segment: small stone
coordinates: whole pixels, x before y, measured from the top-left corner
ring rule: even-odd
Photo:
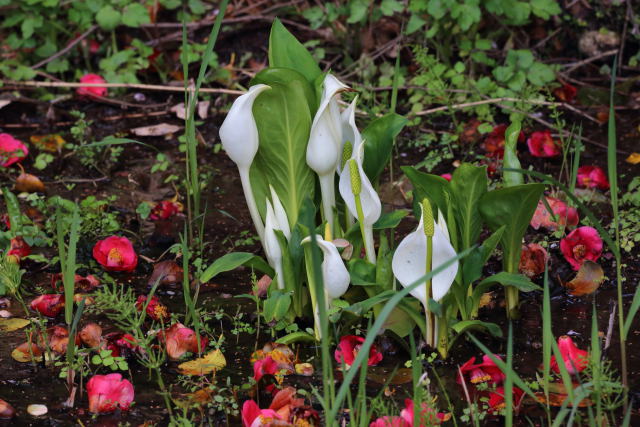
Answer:
[[[0,310],[0,318],[8,318],[12,317],[12,313],[7,310]]]
[[[35,417],[44,415],[48,413],[48,409],[45,405],[39,404],[32,404],[27,407],[27,412],[31,415]]]

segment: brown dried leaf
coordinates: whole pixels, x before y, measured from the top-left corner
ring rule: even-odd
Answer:
[[[59,152],[66,142],[59,134],[51,134],[47,135],[32,135],[30,138],[30,142],[38,148],[39,150],[51,152]]]
[[[42,355],[42,351],[40,349],[36,344],[32,344],[25,342],[12,351],[11,355],[13,359],[19,362],[24,363],[33,361],[31,354],[33,354],[33,358],[38,358]],[[31,353],[29,348],[31,347]]]
[[[153,272],[148,282],[148,286],[152,286],[159,280],[160,285],[169,285],[174,284],[181,280],[182,280],[183,269],[175,261],[167,260],[155,264]]]
[[[96,323],[92,323],[87,324],[79,333],[79,336],[82,342],[89,347],[96,348],[100,346],[101,339],[102,335],[102,328]]]
[[[603,281],[604,279],[604,272],[601,266],[598,264],[589,260],[585,260],[581,266],[575,278],[569,282],[563,284],[567,288],[569,293],[574,296],[581,296],[590,294],[596,291]]]
[[[173,125],[166,123],[160,123],[160,124],[135,128],[130,130],[131,133],[137,136],[162,136],[172,134],[176,132],[182,128],[179,126]]]
[[[14,187],[16,191],[21,192],[33,193],[38,192],[45,192],[45,187],[41,180],[37,176],[30,174],[25,173],[21,173],[16,180]]]
[[[226,360],[222,352],[218,349],[217,349],[200,358],[179,364],[178,368],[183,375],[206,375],[216,370],[224,368],[226,365]]]
[[[12,332],[22,328],[30,324],[30,320],[19,318],[0,318],[0,331],[5,332]]]

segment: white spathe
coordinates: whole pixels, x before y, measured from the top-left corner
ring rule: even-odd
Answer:
[[[277,225],[277,229],[281,230],[285,236],[287,240],[290,240],[291,232],[286,211],[283,206],[274,188],[269,184],[273,205],[272,205],[275,218]]]
[[[328,73],[323,82],[323,89],[321,101],[312,124],[306,154],[306,161],[308,165],[319,176],[324,216],[333,228],[333,209],[335,205],[335,196],[333,176],[341,158],[342,130],[339,107],[337,103],[336,95],[349,88],[332,75]]]
[[[219,130],[219,133],[222,145],[228,156],[240,167],[250,168],[259,147],[259,139],[257,126],[252,111],[253,104],[256,98],[264,91],[270,89],[270,85],[258,84],[249,88],[248,92],[238,97],[234,102]]]
[[[316,241],[323,254],[323,260],[321,266],[323,281],[325,292],[328,302],[341,297],[348,289],[350,281],[350,275],[335,245],[331,242],[324,240],[321,235],[316,235]],[[301,241],[302,244],[311,242],[310,235]]]
[[[424,232],[423,215],[416,230],[405,237],[395,251],[392,261],[392,269],[395,276],[402,286],[407,287],[426,274],[426,264],[427,238]],[[432,271],[457,255],[450,242],[444,219],[439,213],[439,221],[434,228],[434,235],[432,239]],[[436,301],[440,301],[448,292],[456,276],[459,266],[457,260],[431,279],[432,298]],[[426,307],[427,303],[426,290],[425,285],[419,285],[410,292],[416,298]]]
[[[250,168],[259,147],[259,139],[258,130],[252,110],[254,101],[264,90],[271,89],[269,85],[259,84],[250,87],[248,92],[235,100],[220,128],[219,133],[222,145],[228,155],[236,164],[238,168],[245,197],[252,220],[264,247],[264,225],[258,210],[250,181]]]
[[[355,115],[356,105],[358,97],[356,96],[348,107],[341,114],[342,133],[341,150],[341,154],[344,150],[345,142],[350,142],[352,145],[352,153],[358,150],[363,141],[355,122]],[[342,170],[341,163],[342,157],[337,166],[338,173],[340,174]]]
[[[266,199],[266,209],[265,228],[263,244],[266,256],[269,263],[275,270],[279,289],[284,289],[284,279],[282,261],[282,252],[280,244],[276,235],[275,230],[280,230],[274,209],[270,201]]]

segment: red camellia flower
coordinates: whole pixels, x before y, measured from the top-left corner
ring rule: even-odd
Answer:
[[[242,409],[242,419],[244,427],[251,427],[272,425],[271,423],[276,420],[284,422],[284,420],[279,416],[277,412],[271,409],[260,409],[256,402],[252,400],[249,400],[244,402]]]
[[[383,416],[371,422],[369,427],[414,427],[408,423],[405,419],[400,416]]]
[[[473,384],[485,382],[489,382],[492,384],[501,384],[506,377],[502,371],[488,355],[483,355],[482,363],[476,364],[474,356],[460,367],[460,372],[463,377],[461,378],[459,374],[457,380],[459,384],[466,380],[465,376],[468,376],[469,381]],[[494,355],[497,359],[502,360],[499,355]]]
[[[77,90],[77,94],[81,96],[94,97],[103,97],[107,95],[107,88],[98,86],[92,86],[88,87],[79,87]],[[97,84],[102,84],[107,83],[102,76],[95,74],[86,74],[80,79],[80,83]]]
[[[276,375],[279,371],[277,362],[273,360],[272,356],[268,356],[264,358],[256,361],[253,366],[254,375],[254,379],[257,383],[264,375]]]
[[[252,400],[247,401],[243,404],[242,413],[243,426],[247,427],[297,426],[314,426],[319,425],[319,415],[314,409],[304,403],[304,399],[295,397],[296,393],[296,389],[292,387],[286,387],[277,392],[273,398],[272,402],[268,409],[260,409],[256,402]]]
[[[573,227],[577,225],[579,221],[578,213],[576,209],[568,206],[564,201],[551,197],[545,197],[548,204],[557,220],[555,220],[549,212],[543,201],[539,201],[535,212],[531,220],[530,225],[536,230],[542,227],[552,230],[556,229],[560,226],[568,226]]]
[[[452,174],[448,173],[444,173],[446,174],[442,174],[439,176],[445,179],[450,182],[452,178]]]
[[[30,305],[31,309],[39,312],[43,315],[49,317],[56,317],[64,307],[65,304],[64,299],[64,295],[60,294],[45,294],[36,298],[32,301]]]
[[[334,354],[335,360],[340,364],[344,363],[348,369],[352,365],[361,347],[365,340],[365,338],[352,335],[342,337]],[[369,354],[368,365],[373,366],[377,365],[382,360],[383,356],[377,349],[375,345],[373,345],[370,350]]]
[[[103,240],[97,242],[93,249],[93,256],[99,264],[100,264],[108,271],[118,271],[131,272],[136,268],[138,260],[137,255],[130,241],[125,237],[111,236]]]
[[[610,185],[608,181],[605,173],[600,167],[596,166],[583,166],[578,168],[577,175],[577,186],[585,188],[597,188],[603,190],[609,189]]]
[[[26,145],[9,134],[5,133],[0,133],[0,167],[7,167],[15,163],[19,162],[27,156],[29,152]]]
[[[450,419],[451,415],[438,412],[429,406],[426,402],[421,402],[420,425],[438,425],[442,422]],[[407,398],[405,401],[405,408],[401,412],[400,417],[404,419],[408,426],[414,426],[414,404],[413,400]]]
[[[527,140],[527,144],[530,152],[533,156],[538,157],[547,158],[559,156],[561,152],[559,143],[553,139],[549,130],[541,131],[533,132]]]
[[[14,256],[18,258],[18,261],[27,256],[31,254],[31,247],[26,243],[22,237],[18,236],[10,240],[10,249],[7,253],[8,256]]]
[[[106,375],[95,375],[87,382],[87,390],[89,401],[89,411],[93,413],[105,413],[114,411],[118,407],[123,410],[128,410],[134,398],[134,389],[132,383],[122,377],[118,372]]]
[[[489,411],[496,413],[505,408],[506,407],[505,400],[505,392],[504,387],[500,386],[494,391],[489,393]],[[524,396],[524,392],[520,389],[516,387],[512,387],[512,401],[514,406],[517,411],[521,403]]]
[[[106,335],[104,338],[107,344],[106,347],[107,349],[111,350],[112,356],[115,357],[121,356],[126,357],[130,356],[132,352],[139,349],[139,347],[136,343],[136,339],[132,335],[119,332],[114,332]]]
[[[149,217],[152,220],[165,220],[170,218],[183,211],[183,206],[181,203],[170,200],[165,200],[157,203],[153,208]]]
[[[196,333],[192,329],[188,328],[180,323],[176,323],[169,328],[163,331],[158,335],[161,342],[165,343],[167,353],[171,359],[175,360],[178,359],[187,352],[198,353],[198,349]],[[208,339],[205,337],[200,337],[201,351],[205,349],[208,343]]]
[[[557,99],[563,102],[569,103],[573,102],[577,94],[577,88],[565,82],[561,87],[555,89],[553,92]]]
[[[579,349],[573,341],[571,337],[565,335],[558,338],[558,347],[566,368],[569,374],[573,375],[584,370],[587,367],[589,354],[587,351]],[[550,366],[555,373],[560,373],[558,362],[554,355],[551,357]]]
[[[584,226],[574,230],[560,241],[560,249],[565,258],[571,265],[574,270],[578,270],[585,260],[596,261],[601,255],[603,247],[603,243],[596,229],[592,227]]]
[[[149,303],[146,308],[146,313],[154,320],[158,321],[163,320],[168,318],[169,314],[168,309],[165,305],[161,303],[158,297],[154,295],[151,299]],[[147,299],[147,296],[142,295],[137,298],[136,305],[136,309],[141,312]]]

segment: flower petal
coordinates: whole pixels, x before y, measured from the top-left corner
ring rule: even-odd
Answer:
[[[341,113],[342,133],[341,149],[340,153],[344,151],[344,146],[347,141],[352,144],[353,152],[357,151],[362,143],[362,138],[355,122],[355,110],[358,97],[356,96],[348,107]],[[339,160],[337,167],[338,173],[341,173],[341,163]]]
[[[366,226],[372,226],[379,218],[381,214],[381,203],[379,197],[365,173],[363,169],[364,141],[358,150],[354,152],[353,157],[356,161],[361,183],[361,190],[360,197],[364,216],[363,221]],[[356,207],[355,198],[352,191],[351,181],[351,177],[349,168],[345,167],[340,176],[339,185],[339,190],[341,195],[351,214],[356,218],[358,218]]]

